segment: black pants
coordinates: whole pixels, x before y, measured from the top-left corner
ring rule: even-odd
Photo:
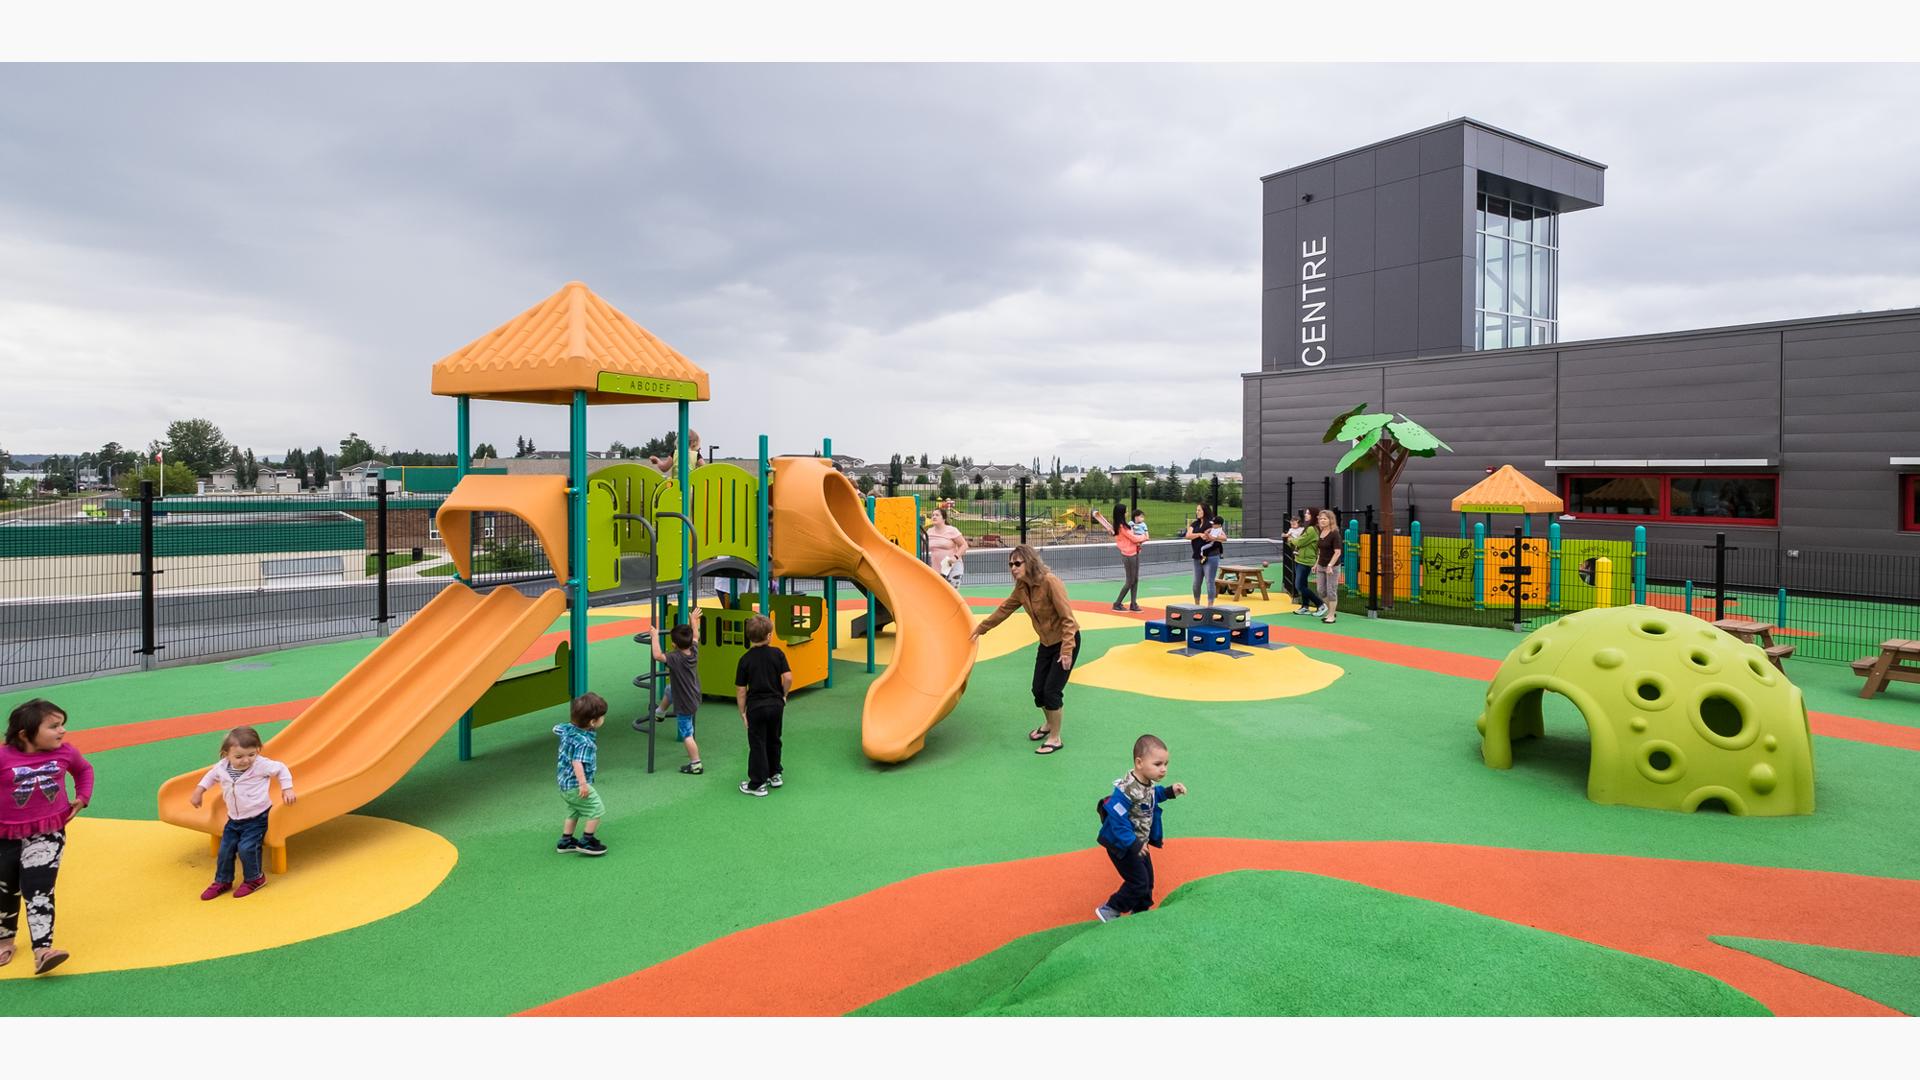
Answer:
[[[1078,658],[1077,634],[1072,638],[1053,645],[1042,644],[1038,646],[1032,685],[1032,693],[1036,707],[1046,710],[1060,710],[1063,706],[1063,691],[1069,679],[1071,667],[1062,668],[1059,663],[1062,646],[1070,639],[1074,642],[1074,663]]]
[[[758,787],[766,783],[771,776],[782,772],[781,752],[784,702],[775,700],[762,703],[749,703],[747,710],[747,730],[749,750],[748,779],[750,786]]]
[[[52,947],[55,914],[54,888],[65,841],[64,830],[23,839],[0,839],[0,941],[10,941],[16,936],[20,907],[24,899],[31,942],[34,949]]]
[[[1105,906],[1124,914],[1146,911],[1153,906],[1154,873],[1147,847],[1143,844],[1137,852],[1107,846],[1106,851],[1122,879],[1121,887],[1109,897]]]

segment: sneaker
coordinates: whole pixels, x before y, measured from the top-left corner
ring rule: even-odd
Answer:
[[[1118,611],[1125,610],[1121,602],[1116,601],[1112,605],[1112,609]]]
[[[1120,917],[1121,913],[1104,904],[1097,907],[1094,912],[1098,920],[1104,923],[1112,921]]]
[[[778,788],[783,786],[783,777],[781,773],[776,773],[769,777],[766,785],[770,788]]]
[[[595,834],[588,834],[578,841],[578,853],[589,856],[599,856],[608,853],[608,849]]]
[[[703,764],[699,761],[693,761],[681,766],[678,771],[683,774],[698,775],[704,773]]]
[[[1137,603],[1129,603],[1128,610],[1132,612],[1138,612],[1142,611],[1141,606]]]
[[[257,878],[244,881],[234,889],[233,896],[237,899],[247,896],[262,889],[268,881],[264,875]]]
[[[204,901],[213,899],[229,891],[232,887],[231,883],[216,881],[208,886],[200,895],[200,899]]]
[[[1311,614],[1324,618],[1330,613],[1330,609],[1328,605],[1323,603],[1319,608]]]
[[[1306,615],[1313,614],[1316,609],[1310,608],[1308,606],[1302,605],[1293,613],[1296,615]]]
[[[769,794],[769,790],[766,784],[755,786],[746,781],[742,781],[739,786],[739,789],[742,793],[757,797],[764,797]]]
[[[555,852],[577,852],[580,846],[576,838],[571,835],[563,835],[555,845]]]

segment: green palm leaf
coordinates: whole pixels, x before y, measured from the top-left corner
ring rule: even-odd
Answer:
[[[1361,403],[1334,418],[1322,439],[1323,443],[1333,442],[1337,438],[1345,438],[1339,434],[1348,419],[1365,411],[1368,403]]]
[[[1359,439],[1371,432],[1382,432],[1393,418],[1392,413],[1371,413],[1353,416],[1345,421],[1336,437],[1340,440],[1350,441]]]
[[[1361,472],[1372,464],[1371,452],[1380,441],[1385,433],[1385,427],[1376,427],[1364,435],[1340,460],[1336,467],[1336,472],[1345,472],[1352,468]]]
[[[1399,444],[1411,454],[1426,457],[1434,456],[1438,449],[1446,449],[1451,452],[1451,448],[1422,426],[1401,414],[1400,419],[1385,425]]]

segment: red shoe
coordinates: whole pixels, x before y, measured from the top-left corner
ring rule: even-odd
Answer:
[[[216,881],[208,886],[200,895],[202,901],[211,900],[228,891],[232,888],[231,883],[218,882]]]
[[[233,895],[236,899],[244,897],[263,888],[268,880],[265,876],[245,881],[235,888]]]

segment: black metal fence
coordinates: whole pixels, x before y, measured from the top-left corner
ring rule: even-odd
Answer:
[[[369,494],[234,494],[156,499],[97,494],[0,512],[0,686],[24,685],[384,632],[417,611],[454,580],[454,567],[433,521],[444,495],[376,492]],[[529,525],[512,516],[480,514],[474,525],[475,585],[551,582],[551,569]]]
[[[1393,586],[1389,591],[1376,529],[1363,532],[1355,521],[1347,531],[1346,584],[1338,603],[1343,614],[1528,631],[1573,611],[1638,602],[1693,615],[1709,622],[1732,619],[1761,624],[1776,645],[1792,645],[1795,658],[1845,663],[1876,654],[1882,640],[1920,637],[1920,556],[1743,545],[1723,532],[1702,543],[1563,540],[1519,533],[1478,539],[1394,537]]]

